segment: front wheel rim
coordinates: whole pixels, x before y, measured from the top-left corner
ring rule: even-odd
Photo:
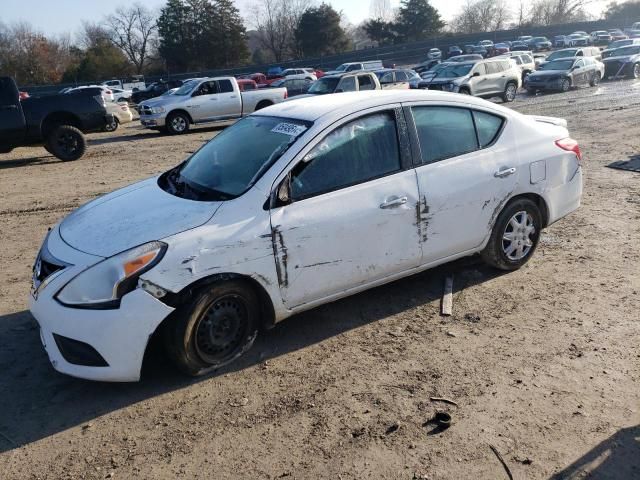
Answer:
[[[536,231],[532,215],[525,211],[519,211],[513,215],[507,224],[503,233],[502,240],[502,250],[506,257],[511,261],[519,261],[527,257],[533,248]]]
[[[245,300],[238,295],[231,294],[215,299],[200,319],[196,327],[194,341],[197,354],[205,362],[210,365],[222,363],[238,352],[248,334],[249,312]]]
[[[563,80],[562,83],[561,87],[563,91],[568,91],[570,87],[568,80]]]
[[[515,98],[516,94],[516,90],[514,86],[512,85],[510,85],[507,87],[506,96],[509,101],[513,101]]]
[[[186,127],[186,123],[185,119],[179,116],[172,119],[171,123],[172,127],[176,132],[180,132],[184,131]]]
[[[60,147],[63,152],[69,155],[73,155],[77,151],[79,144],[78,139],[73,134],[65,133],[58,136],[57,141],[58,146]]]

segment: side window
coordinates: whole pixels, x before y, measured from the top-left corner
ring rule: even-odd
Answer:
[[[340,82],[338,89],[342,90],[344,92],[356,91],[356,79],[353,75],[349,77],[343,78]]]
[[[575,62],[573,66],[579,68],[581,68],[585,66],[585,64],[584,60],[579,60]]]
[[[198,88],[195,93],[195,96],[205,95],[209,95],[218,93],[217,89],[217,85],[215,81],[208,81],[203,83],[198,87]]]
[[[339,127],[328,135],[306,155],[302,161],[292,169],[291,184],[291,197],[294,201],[367,181],[400,170],[400,155],[394,112],[384,112],[365,116]]]
[[[389,83],[393,83],[393,72],[389,72],[385,74],[384,74],[380,80],[380,83],[384,84]]]
[[[479,140],[480,148],[484,148],[494,142],[503,125],[504,121],[501,117],[484,112],[477,111],[473,111],[473,115]]]
[[[525,63],[533,63],[533,60],[531,56],[529,55],[525,55],[522,57]]]
[[[481,76],[483,76],[487,73],[485,64],[478,64],[474,67],[473,72],[474,74],[477,73]]]
[[[463,108],[445,107],[413,107],[412,110],[422,154],[422,162],[426,164],[471,152],[478,149],[478,144],[471,111]]]
[[[521,57],[515,56],[517,57],[511,57],[514,58],[517,64],[518,65],[522,65],[523,62],[522,61]]]
[[[221,80],[219,81],[218,82],[218,92],[221,93],[229,93],[234,92],[234,89],[232,84],[230,80]],[[249,85],[245,85],[245,89],[249,89],[250,87]]]
[[[499,62],[490,62],[485,65],[486,67],[487,74],[494,74],[502,72],[500,66]]]
[[[577,57],[581,57],[584,56],[584,52],[581,50],[579,50],[576,54]]]
[[[399,82],[405,82],[409,79],[407,79],[407,75],[405,72],[401,71],[398,71],[395,73],[396,77],[396,81]]]
[[[362,65],[360,64],[354,64],[349,67],[347,71],[353,71],[362,70]]]
[[[360,75],[359,74],[358,79],[359,90],[373,90],[375,89],[375,85],[372,79],[369,75]]]

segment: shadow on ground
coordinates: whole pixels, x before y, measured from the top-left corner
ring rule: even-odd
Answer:
[[[495,278],[499,273],[482,265],[474,258],[453,263],[368,291],[285,320],[269,331],[263,332],[250,352],[230,366],[206,377],[195,379],[183,377],[171,367],[157,348],[151,348],[146,358],[143,379],[140,383],[126,384],[97,383],[76,379],[59,374],[52,369],[41,345],[37,324],[28,311],[0,316],[0,337],[3,345],[0,351],[0,397],[3,406],[0,412],[0,453],[28,444],[74,426],[78,426],[107,413],[164,393],[181,389],[216,376],[241,371],[273,358],[289,354],[356,328],[372,323],[417,306],[439,300],[442,294],[443,278],[448,272],[455,272],[454,290],[458,291]]]
[[[597,480],[625,480],[640,479],[640,425],[622,429],[601,443],[575,462],[560,472],[552,476],[550,480],[580,480],[584,479]]]

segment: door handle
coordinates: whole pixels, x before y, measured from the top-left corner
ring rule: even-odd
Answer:
[[[498,178],[503,178],[511,175],[515,173],[516,172],[516,168],[515,167],[511,167],[511,168],[500,170],[494,173],[494,176]]]
[[[407,203],[408,200],[406,196],[402,197],[392,196],[394,197],[390,197],[378,207],[381,209],[385,209],[396,208]]]

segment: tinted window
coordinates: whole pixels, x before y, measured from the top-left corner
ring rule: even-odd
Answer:
[[[532,63],[533,61],[532,57],[528,55],[523,55],[522,58],[525,63]]]
[[[473,72],[474,74],[477,73],[481,76],[485,75],[487,72],[485,66],[485,64],[479,64],[474,67]]]
[[[230,80],[219,80],[218,83],[219,92],[222,93],[229,93],[234,91],[233,85],[232,84]]]
[[[362,69],[362,66],[359,64],[353,64],[355,65],[350,65],[347,69],[347,71],[351,71],[360,70]]]
[[[371,77],[367,75],[360,75],[359,77],[358,75],[358,80],[359,90],[373,90],[375,89],[375,85]]]
[[[384,74],[383,74],[379,81],[382,83],[392,83],[393,81],[393,72],[388,72]]]
[[[520,65],[523,63],[521,58],[519,57],[511,57],[514,58],[517,64]]]
[[[366,116],[339,127],[323,139],[292,171],[291,198],[296,200],[356,184],[400,170],[400,161],[398,141],[394,114],[388,112]]]
[[[197,95],[209,95],[218,93],[217,89],[217,85],[215,81],[209,81],[205,82],[200,85],[195,93]]]
[[[474,111],[473,113],[479,142],[482,149],[493,142],[497,136],[502,126],[504,120],[498,116],[484,112]]]
[[[402,71],[399,71],[395,73],[397,82],[404,82],[408,80],[407,78],[407,74],[406,73]]]
[[[422,154],[422,160],[425,164],[471,152],[478,148],[477,140],[471,112],[467,109],[446,107],[414,107],[412,109]]]
[[[356,91],[356,78],[352,76],[353,77],[347,77],[343,79],[342,80],[339,85],[339,89],[345,92],[352,91]]]
[[[583,60],[579,60],[572,66],[577,67],[584,67],[585,63]]]

